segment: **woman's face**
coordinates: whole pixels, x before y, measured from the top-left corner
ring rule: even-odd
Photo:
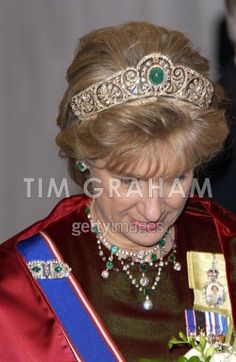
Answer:
[[[99,193],[99,197],[94,198],[93,205],[93,217],[100,222],[105,223],[102,227],[103,231],[108,240],[114,242],[118,240],[124,247],[137,249],[137,246],[150,247],[162,238],[168,228],[173,225],[183,210],[189,194],[193,177],[193,171],[184,172],[180,175],[176,175],[171,181],[167,181],[160,176],[144,180],[138,177],[144,168],[144,164],[138,164],[132,168],[132,177],[128,175],[117,175],[105,169],[101,169],[96,167],[102,165],[102,161],[97,161],[95,167],[91,167],[91,177],[96,178],[93,184],[95,194]]]

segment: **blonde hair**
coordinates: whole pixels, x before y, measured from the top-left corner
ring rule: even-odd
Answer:
[[[185,169],[196,168],[216,155],[220,150],[228,133],[228,129],[223,111],[220,106],[222,91],[216,84],[212,106],[206,110],[200,109],[189,103],[161,96],[147,101],[125,104],[109,109],[81,122],[73,114],[69,105],[71,98],[80,91],[129,66],[135,66],[142,57],[153,52],[160,52],[168,57],[175,63],[184,65],[206,75],[208,70],[208,61],[192,48],[191,42],[184,34],[144,22],[131,22],[118,26],[99,29],[91,32],[83,37],[80,41],[78,49],[67,73],[68,88],[61,102],[57,122],[61,129],[57,136],[56,141],[64,155],[68,158],[71,177],[82,187],[86,176],[74,168],[75,159],[82,159],[93,162],[102,158],[105,162],[105,167],[116,174],[124,172],[137,162],[137,157],[143,157],[147,165],[146,176],[156,173],[161,169],[164,174],[170,172],[170,167],[164,161],[168,159],[172,161],[171,172],[174,176]]]

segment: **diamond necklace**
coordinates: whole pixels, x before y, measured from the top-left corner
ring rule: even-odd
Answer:
[[[105,279],[109,278],[110,274],[112,270],[125,272],[130,282],[139,292],[143,292],[145,297],[142,305],[145,310],[151,310],[153,306],[152,300],[150,299],[150,295],[154,292],[160,280],[163,267],[168,265],[170,261],[173,265],[173,269],[176,271],[181,271],[181,264],[176,259],[177,248],[174,237],[170,230],[168,229],[165,234],[151,250],[146,251],[142,250],[136,251],[128,251],[108,242],[97,224],[91,217],[90,209],[88,207],[84,210],[91,224],[91,230],[96,236],[99,253],[100,256],[105,263],[105,268],[100,275]],[[173,249],[168,259],[164,261],[163,258],[166,254],[165,247],[167,234],[169,235],[173,242]],[[134,268],[139,262],[139,270],[141,274],[139,278],[135,278],[132,273]],[[152,282],[152,284],[146,273],[151,269],[156,270],[156,274]],[[105,257],[102,247],[107,248],[111,253],[109,257]],[[158,260],[158,252],[160,256]],[[149,261],[146,261],[148,257]]]

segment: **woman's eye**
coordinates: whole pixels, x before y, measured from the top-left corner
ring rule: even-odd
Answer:
[[[182,181],[186,179],[187,175],[187,173],[184,173],[182,174],[177,178],[181,181]]]
[[[182,173],[178,178],[180,181],[183,181],[191,177],[191,171],[186,171]]]

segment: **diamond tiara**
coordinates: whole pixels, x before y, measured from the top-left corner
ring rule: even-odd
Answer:
[[[146,56],[140,60],[136,67],[129,67],[122,71],[120,71],[89,87],[73,96],[70,102],[70,105],[73,112],[80,120],[116,106],[140,99],[159,96],[170,97],[191,103],[198,107],[205,109],[209,108],[212,101],[214,90],[212,83],[205,75],[201,74],[194,70],[178,64],[174,65],[172,61],[166,56],[159,53],[153,53]]]

